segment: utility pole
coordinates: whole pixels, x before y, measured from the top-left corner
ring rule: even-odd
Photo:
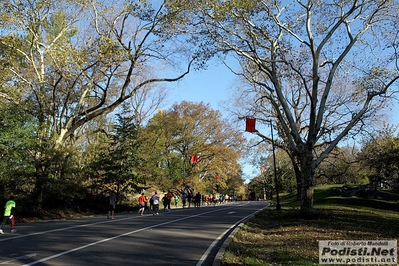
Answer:
[[[281,207],[279,197],[279,188],[277,176],[276,161],[275,151],[275,147],[273,133],[272,121],[270,120],[268,120],[270,124],[271,134],[272,144],[273,156],[274,174],[276,189],[276,199],[277,203],[276,206],[276,210],[281,210]]]
[[[272,120],[265,120],[270,123],[271,136],[272,148],[273,156],[274,176],[275,184],[276,188],[276,210],[281,210],[281,207],[279,197],[279,186],[278,182],[276,165],[275,146],[274,140],[273,129]],[[263,139],[266,140],[266,137],[260,133],[259,132],[259,131],[255,129],[255,124],[256,118],[252,117],[238,117],[238,119],[246,119],[246,131],[251,133],[255,133],[256,134]]]

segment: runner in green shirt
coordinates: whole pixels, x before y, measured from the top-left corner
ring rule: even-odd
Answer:
[[[0,226],[0,234],[4,234],[3,230],[2,230],[4,225],[7,221],[9,218],[11,221],[11,233],[17,232],[16,231],[14,228],[14,222],[15,224],[14,215],[14,210],[16,206],[16,204],[13,196],[11,196],[9,201],[6,202],[5,206],[4,217],[2,222]]]

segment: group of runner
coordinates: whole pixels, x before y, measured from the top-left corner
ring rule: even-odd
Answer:
[[[237,199],[237,197],[228,195],[226,194],[212,194],[210,195],[204,195],[202,199],[202,204],[205,205],[215,205],[222,204],[228,202],[236,201]]]
[[[145,210],[149,210],[153,212],[153,215],[159,215],[160,204],[163,203],[163,211],[170,211],[173,202],[176,208],[181,199],[182,204],[182,208],[189,208],[192,206],[198,208],[201,206],[208,206],[212,205],[214,206],[225,203],[239,200],[239,198],[232,196],[222,194],[218,193],[207,195],[201,195],[198,191],[195,195],[192,193],[182,193],[180,197],[170,191],[164,194],[161,198],[157,191],[154,191],[153,195],[148,199],[143,192],[138,199],[139,207],[138,214],[143,215]]]
[[[189,208],[192,206],[196,207],[214,205],[222,204],[227,202],[231,202],[239,200],[239,198],[235,196],[231,196],[226,194],[222,194],[218,193],[206,195],[201,195],[199,192],[195,194],[191,193],[183,193],[180,198],[176,195],[175,195],[170,192],[167,192],[162,199],[164,206],[165,211],[167,206],[169,211],[170,207],[170,203],[174,197],[175,207],[176,207],[181,198],[182,206],[184,208]],[[152,206],[150,202],[150,210]]]

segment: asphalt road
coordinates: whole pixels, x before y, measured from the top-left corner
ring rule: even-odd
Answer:
[[[160,211],[159,216],[153,216],[149,210],[141,217],[137,213],[123,214],[116,214],[115,220],[108,220],[105,215],[87,218],[50,222],[16,225],[17,233],[11,234],[9,228],[4,228],[5,234],[0,236],[0,265],[52,265],[56,266],[67,265],[166,265],[204,266],[212,264],[218,251],[229,234],[242,222],[268,206],[265,202],[245,202],[228,203],[218,206],[203,206],[198,209],[194,208],[186,209],[173,209],[169,212]]]

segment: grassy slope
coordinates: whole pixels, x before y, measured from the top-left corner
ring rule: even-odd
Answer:
[[[237,233],[226,250],[221,265],[318,265],[318,240],[359,240],[396,239],[399,235],[399,194],[390,194],[394,200],[389,201],[370,199],[363,199],[355,197],[329,197],[332,186],[321,186],[316,188],[314,206],[322,211],[320,216],[314,219],[303,219],[297,216],[297,211],[299,204],[293,196],[285,196],[281,198],[282,211],[278,212],[272,207],[250,219]]]

